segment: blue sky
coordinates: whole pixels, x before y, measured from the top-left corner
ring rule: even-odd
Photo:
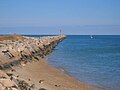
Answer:
[[[9,33],[36,34],[57,34],[60,28],[61,29],[64,34],[120,34],[120,0],[0,0],[0,33]]]

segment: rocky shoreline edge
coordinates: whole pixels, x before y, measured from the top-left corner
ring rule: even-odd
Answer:
[[[29,62],[38,61],[45,56],[51,52],[58,44],[60,42],[66,38],[66,36],[48,36],[36,38],[29,37],[18,35],[14,34],[16,35],[4,36],[0,36],[0,90],[37,90],[35,89],[35,85],[33,82],[31,85],[25,81],[19,78],[19,75],[15,75],[12,73],[16,71],[15,70],[13,67],[21,65],[24,66]],[[39,90],[47,90],[44,88],[39,88]],[[42,83],[43,80],[40,80],[39,83]],[[30,82],[30,79],[29,80]]]

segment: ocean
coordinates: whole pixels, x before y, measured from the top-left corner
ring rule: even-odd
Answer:
[[[46,56],[47,62],[52,66],[64,71],[70,75],[83,82],[94,87],[95,87],[107,90],[120,90],[120,35],[94,35],[92,36],[93,38],[90,37],[90,35],[68,35],[66,39],[59,43],[57,47],[54,49],[52,53]],[[43,35],[27,35],[25,36],[34,37],[39,37]]]
[[[93,39],[92,37],[91,39],[89,35],[68,35],[68,37],[59,44],[50,55],[47,56],[47,60],[49,64],[61,70],[63,70],[69,74],[70,75],[83,82],[95,87],[101,88],[107,90],[120,90],[120,35],[93,35]]]

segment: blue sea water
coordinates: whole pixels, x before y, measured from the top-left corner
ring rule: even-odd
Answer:
[[[68,37],[60,43],[59,44],[53,51],[50,55],[47,56],[47,60],[49,64],[59,69],[65,70],[68,74],[83,82],[93,86],[107,90],[120,90],[120,35],[94,35],[92,39],[91,39],[89,35],[68,35]],[[38,37],[43,35],[25,35],[27,36],[34,37]]]
[[[92,39],[91,39],[89,35],[68,35],[68,37],[60,43],[50,55],[47,56],[49,64],[60,69],[62,69],[66,71],[69,74],[73,76],[79,80],[90,85],[100,88],[108,90],[120,90],[120,35],[94,35]]]

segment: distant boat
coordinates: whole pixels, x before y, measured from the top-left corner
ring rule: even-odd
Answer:
[[[91,34],[90,36],[91,40],[93,37]]]

